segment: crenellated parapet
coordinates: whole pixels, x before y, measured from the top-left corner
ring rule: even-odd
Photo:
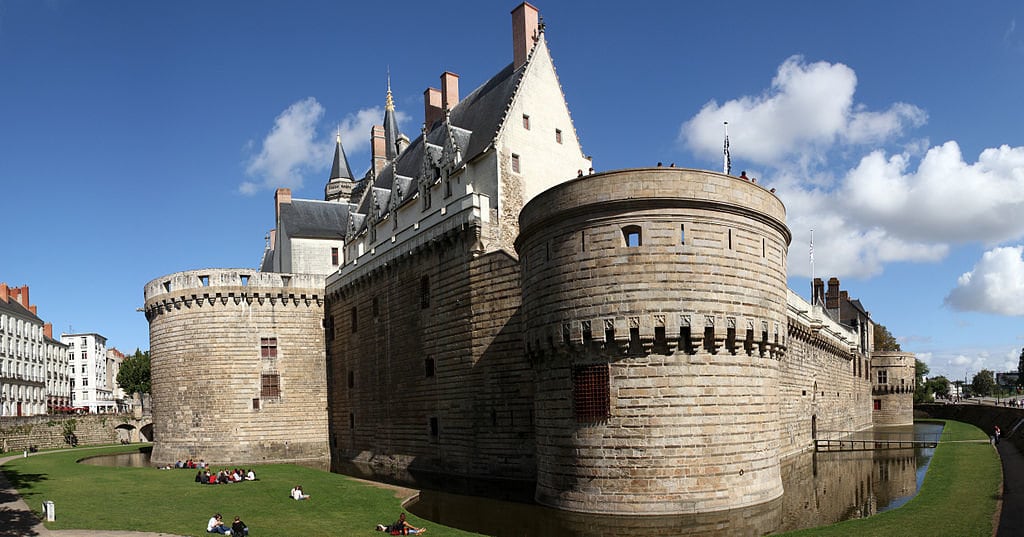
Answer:
[[[240,305],[243,301],[247,304],[316,307],[323,307],[325,277],[321,275],[260,272],[250,269],[202,269],[175,273],[151,280],[144,288],[145,310],[147,320],[168,311],[194,307]]]

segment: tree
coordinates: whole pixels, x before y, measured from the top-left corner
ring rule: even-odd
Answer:
[[[874,350],[879,351],[901,351],[901,348],[895,337],[883,324],[875,323],[873,331],[873,340]]]
[[[142,399],[142,394],[150,393],[151,385],[150,358],[149,350],[142,352],[137,348],[134,354],[125,358],[122,363],[116,379],[119,386],[128,394],[140,394],[140,402]]]
[[[950,382],[944,376],[938,376],[930,379],[926,382],[928,391],[932,393],[937,397],[948,398],[950,394]]]
[[[930,370],[929,366],[925,362],[915,358],[915,383],[914,402],[928,402],[932,400],[931,392],[924,380]]]
[[[1018,364],[1018,384],[1024,383],[1024,348],[1022,348]]]
[[[971,390],[974,395],[983,396],[992,395],[996,384],[995,383],[993,372],[984,368],[973,377],[971,385]]]

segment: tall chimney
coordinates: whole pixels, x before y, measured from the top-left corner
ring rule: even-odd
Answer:
[[[826,294],[826,309],[839,309],[840,285],[839,278],[833,277],[828,280],[828,286]]]
[[[284,204],[291,204],[291,190],[288,188],[278,188],[275,193],[275,218],[276,228],[280,228],[280,224],[281,206]]]
[[[371,141],[372,157],[375,175],[380,173],[387,162],[387,143],[385,135],[385,130],[383,126],[375,125],[371,128]]]
[[[23,285],[18,292],[18,296],[20,304],[26,309],[30,309],[29,290],[29,285]]]
[[[539,15],[538,9],[525,1],[512,11],[513,54],[514,58],[513,68],[517,69],[525,63],[538,37]]]
[[[46,322],[48,323],[44,323],[43,328],[44,334],[46,338],[53,339],[52,330],[52,323]]]
[[[424,93],[424,122],[428,131],[430,130],[435,122],[443,118],[442,97],[441,91],[434,88],[427,88]]]
[[[0,283],[0,299],[5,303],[9,301],[9,295],[10,297],[9,289],[6,283]]]
[[[441,82],[442,110],[452,110],[459,101],[459,88],[458,83],[459,77],[457,74],[447,71],[440,75]]]

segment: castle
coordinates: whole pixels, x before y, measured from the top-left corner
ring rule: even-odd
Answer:
[[[513,62],[463,98],[455,74],[446,71],[424,94],[424,125],[413,141],[398,132],[389,89],[383,126],[372,129],[373,164],[363,179],[354,180],[339,136],[324,201],[292,199],[287,188],[275,193],[275,223],[260,270],[208,269],[166,275],[145,285],[145,309],[151,332],[155,463],[190,457],[222,462],[303,462],[341,468],[353,462],[397,478],[434,475],[515,480],[535,486],[536,501],[559,509],[608,514],[664,514],[708,512],[760,504],[781,496],[780,460],[813,447],[818,432],[856,431],[878,424],[910,424],[914,374],[912,354],[877,359],[871,348],[873,323],[864,307],[839,288],[839,280],[815,280],[809,302],[786,286],[786,257],[791,238],[780,198],[755,182],[717,172],[661,167],[595,173],[576,136],[536,8],[524,2],[512,12]]]

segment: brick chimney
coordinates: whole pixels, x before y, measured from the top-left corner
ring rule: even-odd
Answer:
[[[447,71],[440,75],[441,84],[442,106],[442,110],[452,110],[459,101],[459,88],[458,84],[459,78],[457,74]]]
[[[43,327],[43,331],[46,338],[53,339],[52,330],[52,323],[44,323]]]
[[[30,309],[29,293],[29,289],[28,285],[24,285],[19,288],[11,288],[9,291],[9,296],[13,298],[26,309]]]
[[[826,308],[831,310],[832,309],[839,309],[840,287],[839,278],[833,277],[828,280],[828,286],[826,294]]]
[[[387,162],[387,143],[385,135],[385,130],[383,126],[375,125],[371,128],[371,144],[373,165],[375,174],[379,174]]]
[[[428,131],[432,128],[433,124],[444,117],[442,105],[442,92],[434,88],[427,88],[424,92],[424,122]]]
[[[538,37],[539,15],[539,10],[525,1],[512,11],[513,58],[514,56],[513,68],[517,69],[525,63]]]
[[[812,285],[812,305],[824,304],[825,300],[825,288],[823,280],[819,278],[814,278]]]
[[[284,204],[291,204],[291,190],[288,188],[278,188],[275,193],[275,218],[276,228],[280,227],[281,206]]]
[[[10,297],[9,289],[6,283],[0,283],[0,299],[5,303],[9,301],[9,295]]]

